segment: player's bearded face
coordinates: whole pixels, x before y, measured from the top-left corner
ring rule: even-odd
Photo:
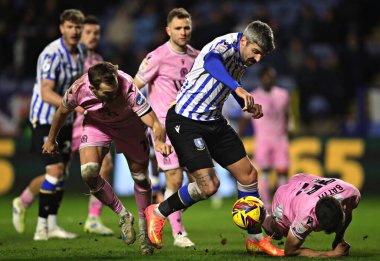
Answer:
[[[64,23],[60,25],[60,30],[65,43],[71,45],[76,45],[79,41],[82,29],[82,25],[77,23],[74,23],[69,21],[65,21]]]
[[[244,35],[241,41],[240,50],[242,59],[245,64],[245,65],[250,66],[260,61],[264,55],[262,48],[255,43],[248,43]]]
[[[170,36],[171,42],[179,47],[185,47],[188,43],[190,41],[192,29],[191,25],[191,21],[189,18],[185,18],[179,19],[178,17],[174,17],[172,21],[169,24],[166,29],[169,36]]]
[[[97,47],[100,37],[100,26],[95,24],[85,24],[81,35],[81,42],[84,43],[89,50],[93,50]]]

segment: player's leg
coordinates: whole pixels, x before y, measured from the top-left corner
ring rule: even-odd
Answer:
[[[69,161],[71,152],[71,127],[65,126],[61,131],[57,139],[59,143],[59,153],[52,156],[50,155],[42,154],[41,149],[43,143],[48,134],[51,125],[40,125],[33,129],[33,148],[41,157],[44,163],[46,171],[45,177],[39,191],[39,211],[37,225],[34,240],[45,240],[56,237],[70,239],[75,238],[77,235],[66,231],[57,225],[57,216],[58,210],[63,193],[63,181],[66,174],[66,163]]]
[[[82,178],[89,188],[91,194],[104,204],[110,207],[120,218],[120,224],[124,241],[128,244],[132,244],[136,238],[135,232],[133,226],[134,219],[132,214],[128,211],[125,208],[114,192],[110,184],[100,176],[100,167],[104,157],[109,152],[109,144],[104,143],[103,146],[90,146],[91,141],[87,146],[81,148],[80,152],[81,168],[81,172]]]
[[[161,189],[159,177],[160,173],[158,163],[156,158],[156,154],[154,150],[153,142],[151,136],[149,134],[148,138],[150,146],[150,151],[149,155],[151,166],[150,172],[151,176],[150,177],[152,189],[152,203],[159,203],[163,201],[164,199]],[[150,134],[151,130],[149,127],[149,132]]]
[[[158,167],[164,171],[166,180],[166,187],[164,195],[164,199],[168,199],[172,195],[181,188],[183,181],[183,170],[180,166],[177,154],[174,152],[169,155],[170,156],[164,157],[159,152],[156,156]],[[182,210],[173,213],[168,216],[169,221],[172,229],[172,233],[174,238],[174,246],[185,248],[194,246],[194,244],[189,238],[182,222]],[[166,143],[171,144],[169,138],[166,138]],[[189,182],[195,181],[192,177]]]
[[[84,227],[84,231],[88,233],[92,233],[109,236],[114,234],[112,230],[104,225],[100,217],[103,206],[103,203],[94,196],[90,194],[89,203],[89,209],[88,216],[85,223]],[[100,172],[100,176],[104,178],[108,182],[110,183],[112,171],[113,171],[113,167],[112,158],[109,151],[105,156],[102,162]]]
[[[219,123],[217,134],[215,138],[208,141],[209,147],[214,159],[222,166],[226,168],[234,176],[237,181],[238,199],[247,196],[252,196],[260,198],[258,190],[258,174],[256,169],[247,156],[244,146],[240,138],[230,125],[226,123]],[[248,230],[247,243],[256,242],[263,245],[262,250],[267,252],[271,252],[272,255],[277,255],[281,250],[272,245],[263,235],[260,227],[256,228],[252,228]],[[250,250],[250,245],[246,244],[247,250]]]
[[[144,161],[140,161],[132,158],[128,155],[125,154],[126,159],[127,159],[131,174],[134,181],[134,194],[138,210],[139,220],[138,227],[139,225],[139,231],[140,249],[142,254],[146,255],[153,254],[154,249],[148,238],[147,231],[147,225],[146,218],[144,212],[147,207],[152,203],[152,189],[150,180],[148,172],[148,168],[149,162],[148,158]]]
[[[279,140],[277,149],[274,154],[274,164],[277,175],[277,187],[287,184],[288,180],[288,172],[290,165],[289,145],[288,136],[284,136]]]
[[[169,221],[172,229],[172,233],[174,238],[174,243],[173,241],[174,246],[185,248],[196,246],[189,238],[182,221],[182,210],[175,212],[168,216]],[[181,188],[183,179],[183,172],[182,168],[176,168],[165,171],[166,183],[166,189],[164,195],[164,199],[167,199],[174,194],[174,192],[179,190]]]
[[[210,126],[187,119],[175,113],[172,107],[168,112],[166,120],[166,127],[167,133],[178,156],[182,166],[186,166],[196,181],[183,186],[167,199],[162,202],[158,205],[150,205],[145,212],[148,224],[148,235],[153,244],[158,248],[162,248],[162,232],[165,222],[165,218],[174,212],[189,207],[199,201],[208,198],[216,192],[219,186],[219,181],[212,169],[213,167],[211,156],[203,139],[201,133],[208,133]],[[179,129],[187,131],[178,131],[178,125],[182,127]]]
[[[25,223],[26,211],[33,202],[36,197],[38,196],[40,188],[45,178],[45,175],[41,175],[34,178],[25,189],[20,196],[13,199],[12,206],[13,207],[12,216],[13,225],[17,232],[22,233],[25,231]]]

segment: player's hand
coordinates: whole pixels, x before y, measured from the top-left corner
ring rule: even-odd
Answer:
[[[51,140],[46,140],[46,141],[42,147],[42,153],[44,154],[48,154],[53,155],[59,152],[59,149],[58,144],[55,140],[55,142],[49,141]]]
[[[335,254],[338,256],[348,256],[349,254],[350,245],[346,242],[345,241],[338,243],[336,247],[334,249]]]
[[[253,96],[241,87],[238,87],[235,91],[238,96],[244,100],[244,107],[242,109],[243,111],[247,111],[252,110],[255,104],[254,105],[254,100]]]
[[[254,104],[254,107],[253,105],[252,109],[247,110],[247,112],[252,113],[252,117],[255,119],[259,119],[259,118],[263,117],[263,115],[262,106],[259,104]]]
[[[165,157],[166,157],[172,153],[173,151],[173,149],[171,145],[165,143],[160,141],[156,141],[155,144],[155,151],[159,152],[160,153]]]

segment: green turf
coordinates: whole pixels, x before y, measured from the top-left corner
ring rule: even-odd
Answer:
[[[60,211],[59,220],[60,225],[66,229],[79,234],[79,238],[74,240],[50,240],[46,242],[36,242],[32,240],[37,217],[37,203],[28,210],[27,223],[27,232],[23,235],[16,234],[11,222],[11,197],[0,198],[0,260],[146,260],[150,259],[159,260],[254,260],[267,260],[276,258],[262,255],[252,256],[245,253],[245,232],[236,227],[232,222],[230,214],[230,209],[233,203],[233,199],[224,200],[223,207],[216,209],[211,208],[209,200],[195,205],[184,213],[184,221],[191,239],[195,242],[197,248],[187,249],[179,249],[172,246],[173,241],[169,225],[166,226],[164,234],[164,248],[156,251],[153,257],[140,256],[137,240],[133,246],[126,246],[117,236],[105,237],[85,234],[82,230],[87,211],[87,198],[82,195],[67,195],[64,200]],[[380,217],[379,198],[363,199],[358,208],[354,213],[353,221],[346,234],[346,239],[351,245],[351,256],[343,260],[380,260],[379,244],[380,240],[380,230],[378,224]],[[326,250],[330,248],[332,237],[321,233],[312,233],[305,243],[305,246],[321,250]],[[118,217],[105,207],[103,214],[103,221],[118,233]],[[123,202],[137,216],[135,204],[132,198],[124,198]],[[289,260],[301,260],[304,258],[277,258]]]

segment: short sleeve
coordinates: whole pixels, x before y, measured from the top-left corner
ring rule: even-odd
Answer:
[[[52,54],[46,54],[42,57],[40,69],[41,80],[46,79],[54,80],[55,81],[58,75],[59,71],[60,62],[60,58],[59,54],[55,53],[50,53]]]
[[[78,106],[77,97],[74,92],[73,90],[73,86],[71,86],[65,93],[62,100],[62,105],[66,108],[70,110],[73,110]]]
[[[301,240],[305,240],[306,237],[314,230],[315,224],[313,217],[309,216],[304,217],[306,218],[302,218],[300,219],[296,218],[291,225],[290,228],[291,233],[296,237]]]
[[[228,58],[234,55],[235,51],[233,45],[225,42],[221,42],[214,46],[207,54],[212,53],[220,55],[224,61]]]
[[[143,83],[147,83],[149,82],[157,76],[159,68],[159,56],[154,55],[153,53],[149,53],[142,62],[139,67],[138,73],[137,73],[136,77],[138,77]]]
[[[133,86],[132,84],[131,89],[128,93],[128,99],[130,106],[131,104],[132,109],[139,117],[145,115],[151,108],[149,103],[147,99],[137,87],[133,82]]]

